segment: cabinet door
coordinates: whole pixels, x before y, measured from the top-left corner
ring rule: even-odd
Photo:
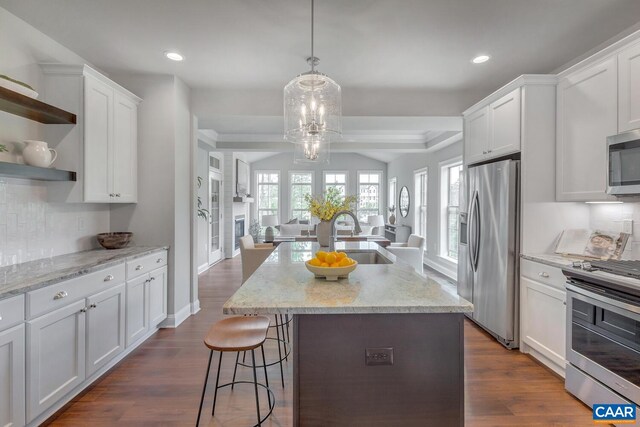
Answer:
[[[25,328],[23,323],[19,326],[0,332],[0,426],[7,427],[16,427],[25,425]]]
[[[519,152],[521,145],[521,89],[517,88],[508,94],[498,100],[491,103],[489,107],[490,123],[489,127],[490,131],[489,145],[488,149],[489,157],[497,157],[513,153]]]
[[[167,317],[167,266],[151,272],[149,286],[149,312],[150,326],[152,328],[156,326]]]
[[[133,280],[127,282],[126,302],[126,346],[128,347],[146,334],[149,329],[148,314],[148,288],[147,286],[150,275],[146,274]]]
[[[640,43],[629,47],[621,52],[618,57],[619,77],[619,82],[618,86],[619,94],[619,120],[618,124],[619,132],[622,132],[640,128]]]
[[[617,133],[617,58],[612,57],[585,70],[577,72],[562,79],[558,86],[557,130],[556,197],[558,201],[575,201],[608,200],[613,198],[606,194],[606,172],[607,166],[606,137]]]
[[[88,309],[86,317],[87,331],[87,378],[93,374],[124,350],[125,346],[125,283],[119,285],[86,299]]]
[[[521,276],[521,288],[524,292],[523,321],[522,329],[523,341],[528,345],[557,365],[563,372],[565,363],[566,323],[566,308],[565,304],[566,292]]]
[[[113,153],[112,157],[113,161],[112,167],[113,173],[113,192],[115,196],[113,202],[137,202],[137,105],[127,97],[117,92],[116,91],[114,99],[114,126]]]
[[[468,164],[480,161],[485,158],[489,143],[489,132],[488,127],[489,123],[488,116],[488,107],[486,107],[465,117],[465,135],[464,150],[465,163]]]
[[[112,180],[110,166],[111,162],[110,145],[112,140],[113,124],[113,106],[114,94],[113,89],[91,76],[85,76],[84,81],[85,86],[84,135],[84,202],[112,202],[112,190],[111,186]]]
[[[85,321],[85,300],[81,300],[31,321],[27,323],[27,341],[28,345],[27,370],[29,374],[27,382],[27,408],[28,422],[32,420],[77,386],[82,383],[85,377],[85,338],[86,334]]]

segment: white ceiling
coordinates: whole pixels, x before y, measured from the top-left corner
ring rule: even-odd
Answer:
[[[427,128],[414,116],[453,116],[519,75],[525,73],[549,73],[599,45],[640,21],[640,0],[317,0],[316,5],[316,55],[321,59],[319,70],[330,75],[343,87],[343,113],[348,116],[410,116],[405,123],[388,124],[374,119],[363,129],[358,125],[345,137],[351,137],[359,132],[383,135],[419,135],[429,131],[455,130]],[[204,128],[215,129],[221,134],[272,134],[282,112],[282,88],[292,77],[307,70],[305,59],[309,54],[310,2],[302,0],[54,0],[0,0],[0,5],[90,61],[96,66],[110,73],[132,72],[174,74],[183,79],[192,89],[193,108]],[[185,56],[185,62],[177,63],[165,59],[162,52],[175,49]],[[491,61],[475,66],[469,60],[481,52],[491,55]]]

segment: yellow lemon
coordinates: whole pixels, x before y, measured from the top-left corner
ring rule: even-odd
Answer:
[[[334,262],[336,263],[331,264],[331,267],[334,268],[340,267],[340,266],[339,262]]]
[[[339,262],[339,266],[341,267],[345,267],[350,265],[349,260],[345,257],[343,257]]]
[[[346,253],[342,252],[337,252],[336,256],[338,260],[342,260],[346,258]]]
[[[309,261],[309,263],[310,265],[315,266],[321,266],[322,263],[319,259],[315,258],[314,258]]]
[[[319,260],[324,262],[326,257],[327,253],[323,251],[318,251],[316,254],[316,256]]]
[[[350,258],[346,258],[349,263],[348,265],[352,265],[356,263],[355,262],[354,260]]]
[[[329,264],[325,263],[327,262],[322,262],[320,266],[323,267],[329,267]]]
[[[335,263],[337,258],[335,257],[337,256],[332,253],[327,253],[325,257],[325,262],[329,264],[331,264]]]

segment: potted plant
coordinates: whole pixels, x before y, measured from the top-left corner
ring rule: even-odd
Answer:
[[[253,219],[250,223],[249,230],[249,234],[253,237],[254,243],[259,243],[259,239],[261,231],[261,227],[259,222],[257,219]]]
[[[209,220],[209,212],[207,209],[203,208],[203,203],[201,199],[200,195],[198,195],[197,200],[197,216],[205,220]],[[197,183],[198,189],[200,189],[202,184],[203,178],[198,176],[197,179]]]
[[[322,196],[312,196],[309,194],[305,194],[305,200],[311,215],[319,219],[320,223],[318,224],[316,233],[318,243],[322,246],[329,246],[331,239],[331,229],[330,222],[335,214],[340,211],[345,210],[352,211],[353,207],[357,200],[357,196],[343,196],[337,188],[333,187],[329,187]]]
[[[396,208],[395,205],[390,205],[388,208],[390,214],[389,219],[389,224],[395,224],[396,217],[395,216],[395,212]]]

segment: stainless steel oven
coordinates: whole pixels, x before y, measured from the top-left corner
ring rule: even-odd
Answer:
[[[567,388],[575,394],[586,393],[584,389],[589,383],[582,380],[580,387],[573,385],[576,390],[571,390],[569,384],[572,379],[569,375],[587,374],[586,379],[594,384],[600,383],[624,398],[636,404],[640,403],[640,297],[621,291],[591,284],[575,278],[569,278],[566,286],[567,292],[567,360],[568,364],[567,379]],[[590,403],[615,403],[613,402],[597,402],[598,397],[592,397]]]
[[[614,195],[640,195],[640,129],[632,131],[623,133],[613,136],[607,138],[608,155],[607,188],[607,192]]]

